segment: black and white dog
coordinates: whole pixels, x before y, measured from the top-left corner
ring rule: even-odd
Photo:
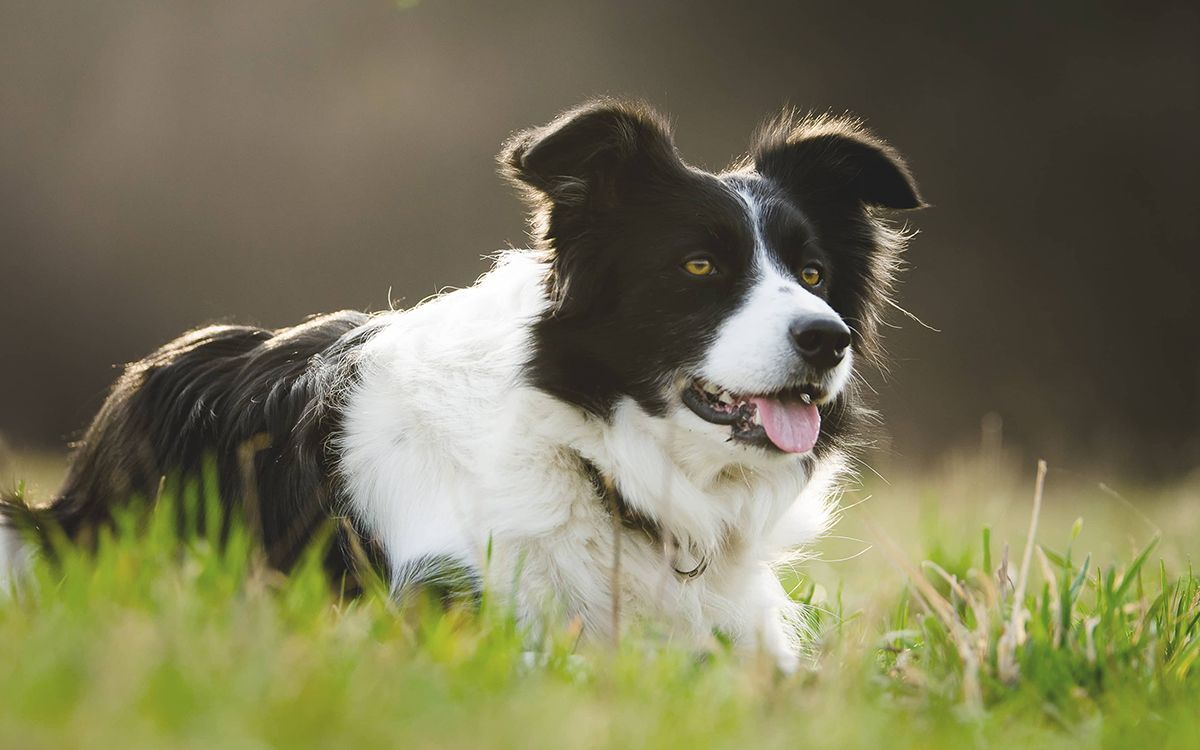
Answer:
[[[477,283],[400,312],[330,314],[284,330],[219,325],[190,332],[127,368],[79,445],[63,489],[45,508],[4,505],[10,528],[0,531],[0,561],[10,574],[33,554],[11,527],[60,528],[71,538],[84,538],[132,496],[154,497],[162,475],[197,473],[205,456],[215,457],[224,502],[249,511],[272,564],[285,569],[333,518],[339,534],[329,559],[336,572],[351,579],[365,549],[398,592],[455,576],[470,588],[489,586],[513,597],[520,616],[531,623],[550,609],[581,619],[586,633],[605,638],[629,619],[652,618],[685,642],[703,642],[717,629],[745,648],[766,650],[785,670],[795,667],[804,621],[773,572],[773,565],[820,534],[832,519],[827,485],[841,471],[858,426],[854,364],[878,355],[878,331],[904,238],[881,218],[880,210],[919,208],[923,203],[900,155],[852,119],[783,117],[761,129],[746,160],[717,175],[690,167],[678,155],[665,119],[640,102],[594,101],[510,139],[499,158],[504,172],[531,204],[536,248],[504,253]]]

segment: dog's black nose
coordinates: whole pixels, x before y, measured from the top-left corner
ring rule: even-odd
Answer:
[[[806,317],[795,320],[788,329],[794,347],[806,362],[814,368],[825,370],[831,369],[841,362],[851,342],[851,331],[839,318],[822,316],[820,317]]]

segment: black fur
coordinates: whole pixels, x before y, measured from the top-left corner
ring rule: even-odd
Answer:
[[[888,305],[899,263],[898,248],[881,240],[880,232],[888,228],[877,215],[877,209],[892,210],[918,209],[925,206],[905,161],[896,151],[854,119],[829,117],[798,117],[789,113],[767,124],[756,134],[750,157],[741,167],[751,168],[782,192],[780,203],[792,202],[811,220],[825,252],[832,255],[834,277],[830,302],[852,328],[855,350],[881,365],[880,324]]]
[[[681,255],[703,249],[728,255],[731,263],[748,264],[753,248],[753,230],[743,221],[744,207],[736,195],[712,175],[689,168],[679,157],[664,119],[645,106],[606,101],[576,110],[546,127],[518,135],[501,157],[509,177],[529,187],[538,242],[551,256],[551,273],[547,283],[554,307],[535,329],[538,351],[530,365],[532,382],[554,395],[603,415],[622,394],[632,395],[650,414],[661,414],[667,406],[661,386],[662,374],[697,363],[704,345],[695,332],[712,331],[737,303],[737,295],[691,283],[678,267]]]
[[[33,517],[44,528],[51,523],[73,540],[85,539],[96,527],[110,523],[114,511],[136,498],[154,499],[164,476],[194,482],[207,458],[215,459],[219,492],[230,517],[241,513],[260,534],[270,563],[284,570],[293,564],[307,543],[338,513],[338,490],[328,440],[339,427],[341,395],[356,377],[355,353],[373,330],[368,315],[348,311],[317,317],[298,326],[274,331],[245,326],[212,326],[187,333],[140,361],[127,366],[77,448],[66,481],[53,501]],[[328,561],[336,574],[352,567],[350,529],[340,527]]]
[[[457,604],[478,605],[482,599],[484,588],[483,578],[479,570],[450,555],[428,555],[407,562],[395,571],[394,578],[398,583],[397,592],[406,595],[416,593],[424,594],[448,607]]]
[[[743,300],[749,280],[746,273],[754,248],[754,230],[738,190],[753,192],[765,206],[765,233],[779,264],[797,274],[806,261],[821,260],[831,278],[819,292],[852,328],[855,350],[868,358],[879,357],[879,323],[889,298],[898,249],[882,235],[887,229],[874,210],[916,208],[923,205],[906,165],[896,152],[852,119],[783,117],[759,131],[747,160],[718,176],[687,166],[677,154],[667,121],[645,104],[602,100],[571,111],[547,126],[517,134],[501,154],[502,171],[523,189],[532,207],[535,239],[552,260],[547,286],[555,306],[536,324],[537,351],[530,364],[532,381],[548,392],[604,417],[621,395],[631,395],[651,414],[662,414],[668,405],[662,382],[697,365],[720,322]],[[865,415],[852,387],[824,410],[819,450],[848,445]],[[682,261],[698,251],[717,258],[724,271],[721,281],[699,285],[678,270]]]

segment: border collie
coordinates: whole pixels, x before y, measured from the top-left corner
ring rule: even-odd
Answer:
[[[612,639],[629,620],[651,620],[685,644],[704,645],[716,630],[747,650],[763,649],[785,670],[795,669],[804,639],[803,613],[783,589],[773,567],[824,531],[834,512],[827,485],[843,468],[864,412],[856,394],[855,366],[878,357],[879,326],[905,237],[881,217],[887,209],[915,209],[924,205],[902,157],[854,119],[784,115],[760,129],[746,158],[717,175],[687,165],[677,152],[667,120],[642,103],[599,99],[513,137],[500,154],[501,172],[520,189],[532,210],[534,248],[503,253],[477,283],[400,312],[329,314],[283,330],[224,325],[193,330],[126,368],[77,448],[64,486],[44,508],[3,505],[10,528],[0,536],[0,559],[11,573],[26,562],[49,527],[85,540],[131,497],[153,498],[164,475],[198,475],[205,460],[215,460],[223,502],[248,514],[272,564],[284,570],[335,519],[329,564],[345,583],[370,559],[399,596],[415,587],[453,582],[469,594],[487,585],[512,598],[522,621],[534,626],[549,609],[580,621],[589,636]]]

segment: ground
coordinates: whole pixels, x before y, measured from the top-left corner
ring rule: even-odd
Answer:
[[[626,638],[617,651],[578,643],[572,623],[562,623],[531,657],[501,602],[486,600],[480,613],[418,605],[399,609],[377,592],[339,603],[314,564],[286,579],[263,568],[239,534],[224,548],[201,536],[180,542],[165,517],[133,518],[91,556],[66,549],[59,565],[38,568],[35,594],[0,601],[0,748],[244,748],[369,747],[660,748],[991,747],[1194,747],[1200,732],[1200,588],[1189,570],[1200,549],[1199,481],[1160,487],[1128,486],[1101,473],[1049,469],[1027,575],[1020,575],[1034,499],[1035,467],[975,456],[917,476],[896,467],[872,474],[843,496],[844,517],[813,559],[782,575],[820,616],[811,667],[792,677],[780,677],[766,661],[738,660],[719,644],[703,657],[675,649],[649,631]],[[24,478],[29,499],[45,496],[61,471],[60,458],[19,455],[0,471]],[[1013,601],[1024,587],[1014,635]]]

